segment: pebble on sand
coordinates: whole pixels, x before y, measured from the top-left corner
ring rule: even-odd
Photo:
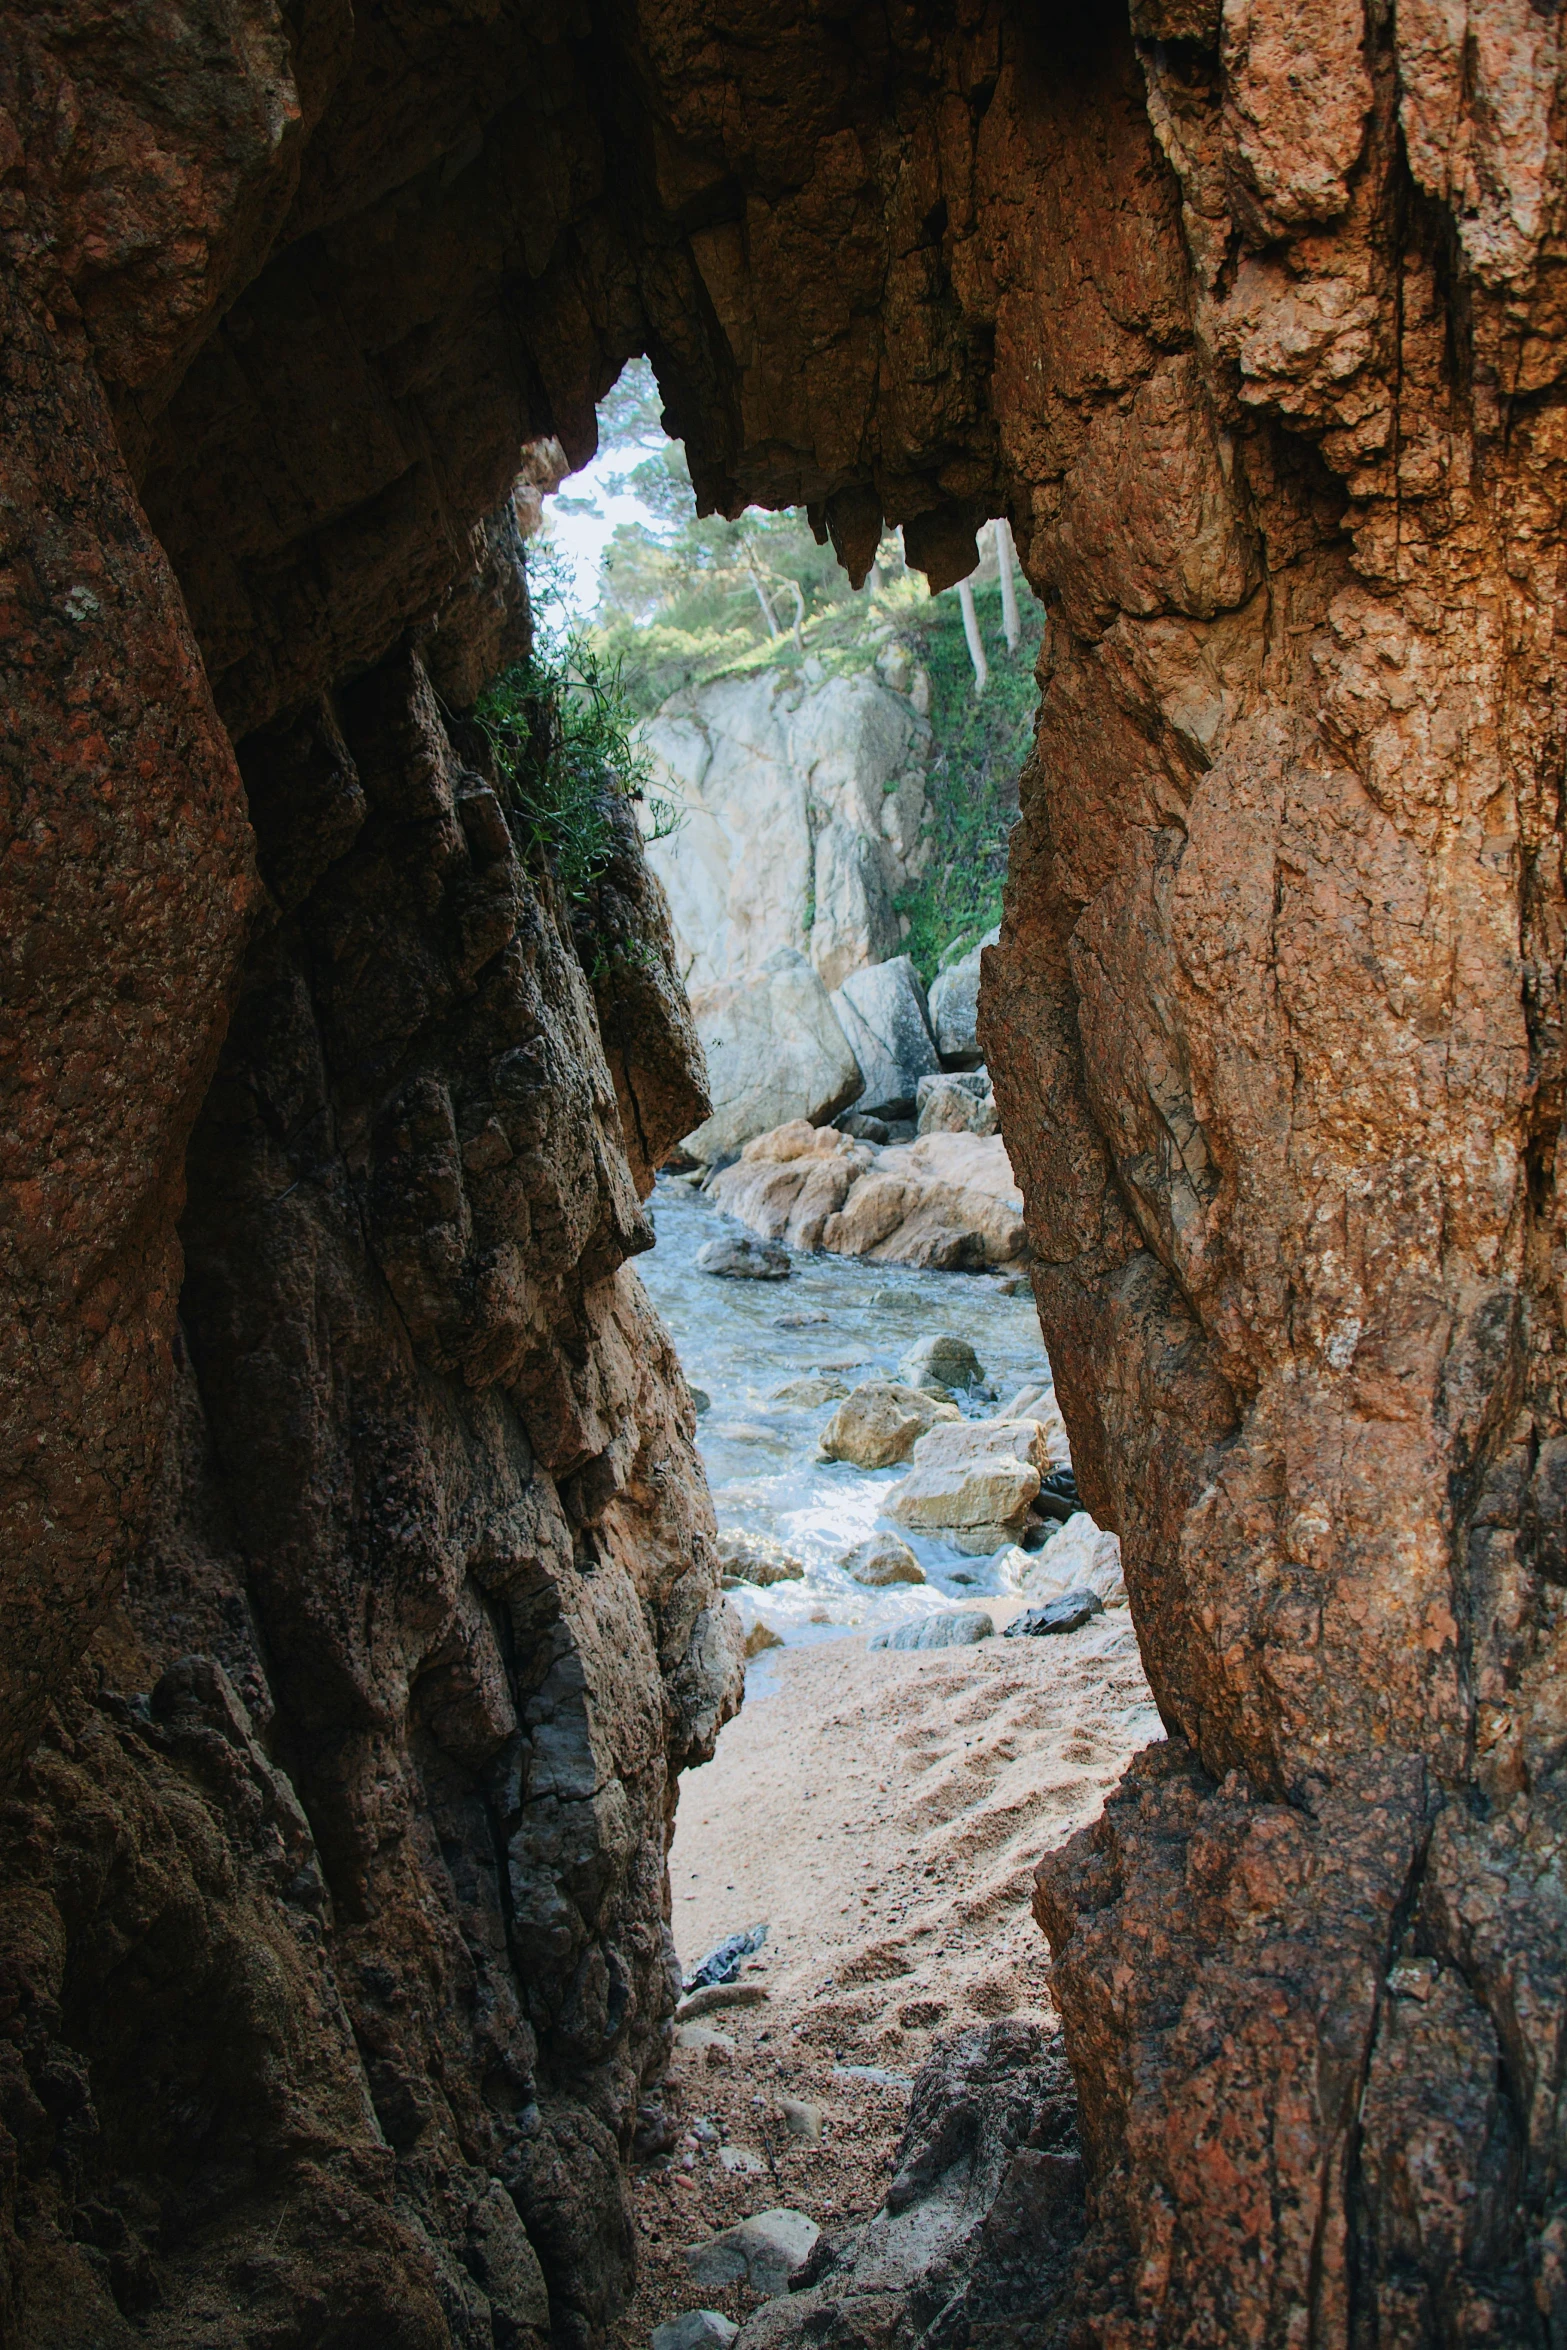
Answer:
[[[821,2232],[817,2224],[801,2212],[778,2206],[725,2230],[686,2251],[686,2266],[695,2284],[721,2286],[746,2280],[763,2296],[775,2296],[786,2292],[790,2276],[809,2256]]]

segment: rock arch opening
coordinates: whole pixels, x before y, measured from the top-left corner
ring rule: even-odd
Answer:
[[[1559,2252],[1561,1370],[1559,661],[1561,72],[1556,14],[1507,0],[1462,30],[1438,9],[1157,0],[1080,11],[536,10],[431,14],[243,4],[18,25],[4,83],[8,1014],[4,1611],[7,2320],[18,2340],[315,2337],[421,2344],[601,2334],[629,2258],[620,2178],[671,2006],[659,1872],[674,1770],[710,1743],[737,1689],[684,1392],[629,1278],[651,1165],[699,1109],[679,975],[629,834],[576,910],[521,851],[467,712],[525,624],[511,488],[523,443],[588,451],[595,398],[644,350],[711,509],[804,504],[862,575],[889,520],[935,587],[971,568],[976,524],[1002,514],[1048,615],[1039,718],[980,1027],[1029,1210],[1040,1309],[1090,1505],[1121,1534],[1145,1662],[1172,1738],[1040,1880],[1089,2161],[1091,2230],[1050,2317],[1098,2341],[1555,2341],[1567,2324]]]

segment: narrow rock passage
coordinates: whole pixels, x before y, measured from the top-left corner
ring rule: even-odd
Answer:
[[[694,2287],[685,2248],[744,2217],[781,2204],[802,2211],[830,2233],[874,2211],[886,2186],[912,2079],[939,2034],[1004,2015],[1053,2025],[1047,1950],[1028,1907],[1037,1859],[1094,1818],[1132,1753],[1161,1735],[1126,1609],[1113,1609],[1070,1638],[990,1640],[920,1654],[869,1650],[870,1625],[940,1607],[981,1605],[1000,1631],[1024,1603],[997,1585],[993,1564],[924,1543],[925,1589],[861,1590],[831,1565],[837,1549],[867,1532],[901,1470],[871,1473],[814,1462],[814,1431],[831,1408],[767,1407],[770,1390],[837,1354],[887,1370],[918,1333],[945,1328],[969,1338],[999,1390],[1044,1366],[1031,1298],[1005,1296],[982,1277],[923,1275],[804,1258],[783,1284],[706,1280],[689,1270],[697,1245],[723,1226],[709,1206],[663,1184],[654,1203],[660,1244],[642,1264],[690,1375],[712,1398],[701,1426],[721,1527],[787,1538],[808,1563],[804,1582],[733,1594],[749,1619],[778,1624],[786,1644],[751,1661],[744,1712],[721,1736],[715,1760],[685,1777],[670,1865],[674,1939],[686,1969],[728,1932],[765,1921],[767,1943],[743,1965],[738,1988],[752,2003],[713,2007],[682,2029],[668,2101],[671,2143],[636,2174],[641,2284],[617,2337],[630,2350],[662,2322],[700,2304],[742,2319],[760,2299],[749,2286]],[[787,2105],[820,2109],[821,2143],[790,2133]]]

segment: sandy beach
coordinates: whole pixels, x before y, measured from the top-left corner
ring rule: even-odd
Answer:
[[[740,1983],[763,2001],[704,2013],[695,2029],[720,2038],[678,2050],[673,2084],[681,2134],[671,2159],[641,2169],[634,2188],[642,2262],[641,2288],[618,2333],[625,2350],[645,2344],[652,2325],[699,2304],[739,2317],[755,2302],[743,2287],[697,2294],[687,2280],[682,2251],[714,2229],[776,2204],[801,2209],[829,2230],[877,2207],[907,2105],[907,2086],[936,2033],[1003,2014],[1049,2016],[1048,1952],[1029,1912],[1033,1870],[1040,1856],[1094,1817],[1133,1752],[1161,1734],[1124,1608],[1065,1638],[995,1640],[929,1653],[870,1652],[859,1637],[772,1653],[752,1665],[744,1711],[723,1733],[714,1762],[685,1777],[671,1861],[674,1936],[686,1967],[729,1932],[765,1921],[768,1941],[744,1966]],[[817,2105],[824,2128],[819,2147],[789,2134],[784,2101]],[[998,1628],[1014,1609],[988,1603]]]

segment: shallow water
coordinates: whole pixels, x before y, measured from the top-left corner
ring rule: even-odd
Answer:
[[[777,1283],[721,1279],[695,1271],[694,1256],[707,1239],[743,1229],[685,1184],[661,1176],[649,1205],[658,1241],[636,1268],[672,1333],[687,1380],[711,1399],[697,1432],[721,1528],[774,1536],[806,1564],[805,1581],[730,1593],[748,1627],[760,1617],[790,1645],[919,1617],[1001,1589],[996,1560],[970,1559],[941,1541],[912,1535],[884,1515],[887,1499],[908,1468],[869,1471],[817,1459],[817,1440],[836,1405],[797,1408],[772,1400],[776,1388],[815,1371],[835,1373],[849,1389],[870,1377],[895,1377],[900,1359],[918,1339],[944,1331],[969,1341],[984,1367],[993,1396],[954,1396],[968,1416],[983,1417],[1025,1385],[1051,1377],[1031,1295],[1005,1296],[995,1276],[929,1272],[828,1255],[793,1255],[791,1278]],[[928,1585],[871,1590],[854,1583],[836,1564],[842,1553],[883,1526],[910,1544],[925,1571]]]

